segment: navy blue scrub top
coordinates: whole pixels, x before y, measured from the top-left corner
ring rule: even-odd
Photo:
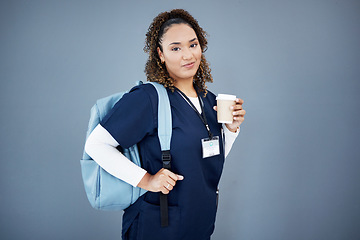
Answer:
[[[123,218],[123,237],[130,228],[136,228],[136,239],[177,239],[198,240],[209,239],[213,232],[217,207],[217,188],[223,168],[224,160],[223,138],[221,132],[221,124],[217,123],[216,111],[212,109],[216,104],[215,95],[210,92],[204,98],[203,93],[199,93],[203,101],[205,111],[209,126],[214,136],[220,136],[220,155],[202,158],[202,150],[201,139],[208,138],[208,133],[202,121],[194,110],[178,92],[167,89],[171,106],[172,120],[172,134],[170,151],[172,156],[171,171],[184,176],[184,180],[177,182],[175,188],[168,194],[169,210],[169,226],[161,229],[160,222],[159,193],[148,192],[125,211]],[[124,95],[104,119],[101,124],[122,147],[126,148],[138,143],[143,168],[153,175],[157,173],[162,167],[161,152],[160,145],[157,134],[157,107],[158,103],[156,89],[150,83],[134,87],[129,93]]]

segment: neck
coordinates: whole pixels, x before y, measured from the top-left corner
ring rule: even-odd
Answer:
[[[188,80],[176,81],[174,85],[187,96],[190,97],[197,97],[197,93],[194,87],[193,83],[193,79]]]

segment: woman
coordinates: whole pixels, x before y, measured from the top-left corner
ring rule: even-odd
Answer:
[[[217,189],[225,158],[239,132],[239,126],[244,120],[245,112],[242,108],[243,100],[237,99],[233,107],[234,123],[224,125],[217,123],[215,95],[206,90],[205,82],[212,82],[209,66],[203,54],[207,47],[206,34],[191,15],[182,9],[160,13],[152,22],[146,35],[146,45],[144,49],[149,55],[145,70],[148,81],[162,83],[167,89],[171,107],[172,119],[171,160],[171,171],[162,168],[161,152],[157,132],[157,98],[156,91],[149,83],[134,88],[120,100],[102,122],[96,127],[87,140],[85,148],[88,154],[109,173],[131,184],[149,190],[124,212],[122,233],[123,239],[171,239],[202,240],[209,239],[213,232],[217,207]],[[127,159],[115,148],[120,145],[125,148],[138,143],[143,167],[138,167]],[[168,227],[160,227],[159,191],[168,196],[169,223]],[[217,136],[219,154],[212,156],[206,156],[201,141],[205,139],[216,139]],[[208,129],[204,123],[208,123]]]

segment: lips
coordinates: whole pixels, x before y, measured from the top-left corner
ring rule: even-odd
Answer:
[[[188,63],[181,66],[187,68],[192,68],[194,66],[195,62],[190,62],[192,63]]]

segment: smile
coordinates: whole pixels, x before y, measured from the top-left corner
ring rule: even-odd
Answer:
[[[194,66],[195,62],[191,62],[193,63],[189,63],[182,66],[183,67],[188,68],[192,68]]]

